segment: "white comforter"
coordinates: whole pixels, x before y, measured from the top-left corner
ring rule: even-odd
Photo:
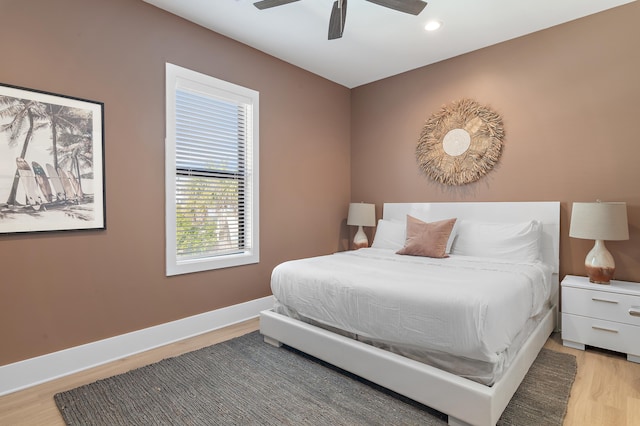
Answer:
[[[369,248],[282,263],[273,270],[271,288],[277,301],[301,315],[312,320],[366,337],[446,353],[482,361],[497,362],[500,354],[508,348],[528,320],[542,311],[550,296],[552,268],[542,263],[515,263],[493,259],[454,255],[444,259],[396,255],[392,250]]]

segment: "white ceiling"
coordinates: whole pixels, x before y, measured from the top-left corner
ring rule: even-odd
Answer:
[[[327,41],[328,22],[334,0],[304,0],[260,11],[253,4],[254,0],[143,0],[153,5],[347,87],[351,88],[420,67],[634,1],[626,0],[428,0],[428,5],[418,17],[402,13],[362,0],[349,0],[343,38]],[[443,22],[442,29],[430,34],[423,29],[425,23],[433,18]]]

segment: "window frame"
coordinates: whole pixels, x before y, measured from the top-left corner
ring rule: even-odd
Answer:
[[[166,90],[165,95],[166,111],[165,160],[165,223],[166,275],[170,276],[195,272],[259,263],[259,92],[166,62]],[[248,248],[238,253],[217,255],[195,259],[179,260],[177,255],[176,172],[176,90],[185,89],[209,97],[243,103],[248,107],[247,121],[248,133],[245,148],[247,156],[247,169],[245,173],[245,181],[249,189],[244,193],[246,213],[242,238]]]

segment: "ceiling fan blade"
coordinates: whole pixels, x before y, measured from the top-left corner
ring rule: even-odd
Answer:
[[[343,34],[346,18],[347,0],[336,0],[333,5],[333,6],[330,18],[328,33],[328,39],[331,40],[341,38]]]
[[[428,3],[421,0],[366,0],[375,4],[392,9],[402,12],[414,15],[419,15]]]
[[[300,0],[263,0],[254,3],[255,7],[261,10],[286,4],[298,1]]]

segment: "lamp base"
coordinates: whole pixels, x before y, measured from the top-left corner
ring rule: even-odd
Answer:
[[[613,258],[602,240],[596,240],[593,248],[587,255],[585,261],[585,268],[590,282],[594,283],[607,285],[610,284],[610,280],[613,279],[615,270],[615,263]]]
[[[364,231],[362,226],[359,226],[358,230],[354,237],[353,243],[354,249],[365,248],[367,248],[369,245],[368,239]]]
[[[585,264],[586,271],[590,282],[599,284],[608,285],[610,284],[610,280],[614,277],[615,268],[593,267]]]

